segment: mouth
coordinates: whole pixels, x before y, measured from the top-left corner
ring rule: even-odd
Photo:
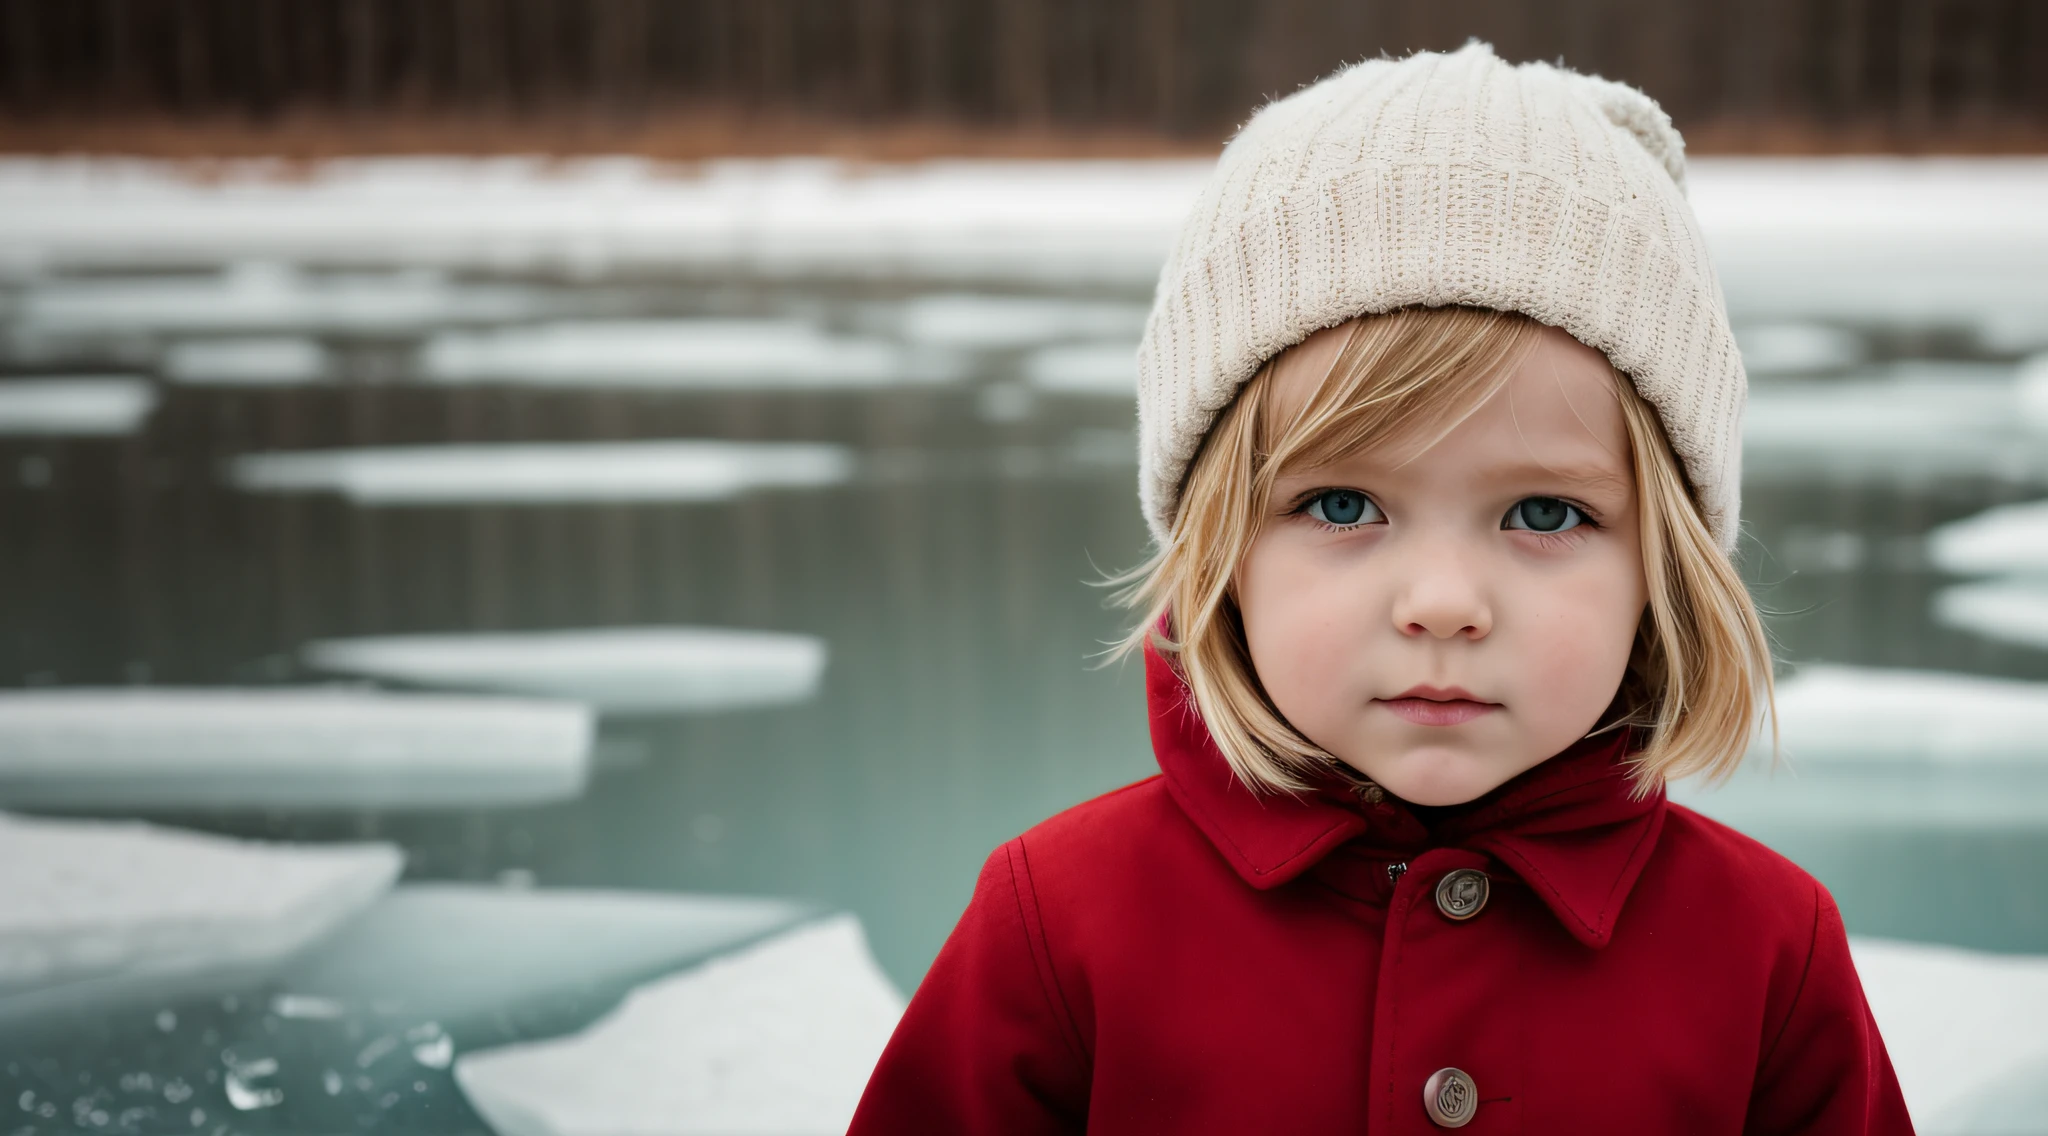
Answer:
[[[1418,685],[1392,698],[1374,700],[1397,716],[1413,724],[1428,726],[1453,726],[1471,721],[1501,708],[1500,704],[1481,700],[1461,688]]]

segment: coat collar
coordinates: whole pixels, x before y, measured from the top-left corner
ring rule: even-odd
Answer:
[[[1272,889],[1293,880],[1341,846],[1356,841],[1394,856],[1418,853],[1431,847],[1457,847],[1488,854],[1506,865],[1534,891],[1573,936],[1590,947],[1605,947],[1629,892],[1653,852],[1667,806],[1661,787],[1642,800],[1633,799],[1621,759],[1627,750],[1625,733],[1584,741],[1512,780],[1440,824],[1434,834],[1397,801],[1360,804],[1334,775],[1310,793],[1255,796],[1236,778],[1202,722],[1184,682],[1171,664],[1150,647],[1146,649],[1147,692],[1153,748],[1170,794],[1244,881],[1257,889]]]

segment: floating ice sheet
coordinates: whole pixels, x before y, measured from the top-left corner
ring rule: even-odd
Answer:
[[[157,404],[155,388],[144,378],[122,375],[80,375],[55,377],[14,379],[0,382],[0,435],[89,436],[118,436],[137,433]]]
[[[1928,537],[1930,559],[1943,571],[1965,575],[1981,575],[2016,572],[2040,572],[2048,575],[2048,500],[1998,507],[1935,529]]]
[[[247,688],[54,688],[0,692],[0,804],[20,806],[270,808],[418,808],[487,806],[574,798],[587,781],[593,726],[590,710],[575,703],[335,689]]]
[[[1933,1136],[2016,1136],[2038,1132],[2048,1106],[2048,978],[2048,957],[1998,955],[1950,947],[1871,939],[1853,939],[1851,945],[1854,960],[1918,1131]]]
[[[891,307],[897,333],[910,341],[948,347],[984,349],[1024,347],[1070,340],[1117,339],[1134,353],[1148,309],[1138,304],[979,293],[943,293],[918,296]]]
[[[811,924],[637,990],[611,1015],[577,1036],[468,1054],[457,1061],[456,1079],[473,1105],[501,1136],[605,1136],[638,1133],[800,1136],[845,1132],[870,1072],[902,1012],[903,1001],[871,958],[856,919],[842,916]]]
[[[254,386],[293,385],[317,382],[329,375],[329,361],[325,349],[315,341],[301,337],[272,337],[196,340],[174,344],[165,354],[164,371],[175,382],[193,385]]]
[[[206,179],[187,177],[176,163],[94,159],[14,159],[0,166],[0,260],[48,269],[265,260],[506,270],[557,268],[584,273],[625,266],[1016,283],[1091,281],[1139,290],[1151,286],[1212,161],[945,161],[894,166],[806,159],[667,165],[634,159],[384,158],[331,161],[310,171],[257,161],[210,165]],[[1698,158],[1689,162],[1688,191],[1737,319],[1999,326],[2010,343],[2048,347],[2048,231],[2048,159]],[[91,309],[95,326],[134,325],[137,309],[103,301],[45,304],[43,320]],[[442,321],[424,300],[364,295],[417,327]],[[349,305],[301,307],[332,327]],[[205,317],[216,328],[255,326]]]
[[[1051,347],[1037,350],[1025,362],[1025,377],[1036,388],[1050,392],[1135,398],[1137,381],[1136,347],[1128,342]]]
[[[273,962],[319,939],[387,890],[399,871],[402,855],[389,845],[279,845],[240,841],[129,822],[52,820],[0,815],[0,1015],[33,1010],[126,983],[249,967]]]
[[[439,275],[418,271],[363,274],[311,275],[278,261],[246,260],[227,265],[220,274],[55,280],[35,284],[23,294],[16,315],[28,336],[70,339],[140,332],[179,334],[328,331],[389,334],[457,324],[497,322],[531,316],[542,309],[536,293],[499,285],[454,285]],[[147,220],[122,215],[118,193],[99,202],[101,225],[127,229],[130,224],[175,223],[171,214]],[[247,249],[249,243],[226,236],[227,241],[186,261],[204,263]],[[184,237],[159,231],[153,238],[137,232],[145,244],[182,243]],[[224,187],[212,205],[225,205],[237,192]],[[411,258],[392,255],[385,263],[402,263]],[[0,235],[0,247],[21,251]],[[317,208],[304,218],[319,224]],[[143,253],[126,266],[152,259]],[[0,188],[0,201],[10,197],[6,188]],[[193,201],[211,196],[201,191]],[[0,172],[0,187],[9,180]]]
[[[2024,478],[2048,477],[2048,437],[2036,432],[2022,415],[2012,368],[2000,365],[1900,363],[1883,369],[1871,377],[1813,382],[1758,384],[1751,392],[1745,418],[1745,475],[1752,477],[1807,477],[1817,473],[1852,473],[1918,479],[1937,474],[1986,474]]]
[[[953,371],[941,360],[917,357],[888,342],[827,335],[808,323],[769,320],[627,321],[563,323],[485,332],[448,332],[435,336],[420,354],[422,377],[440,383],[492,382],[542,386],[617,386],[674,389],[798,389],[863,388],[946,379]]]
[[[1929,671],[1810,665],[1778,684],[1776,696],[1783,764],[1773,768],[1767,730],[1759,739],[1742,771],[1719,790],[1681,784],[1675,794],[1686,803],[1735,823],[1787,821],[1820,823],[1988,826],[2048,824],[2048,683]]]
[[[568,698],[614,713],[670,713],[757,707],[801,702],[813,697],[826,662],[826,645],[815,636],[761,631],[686,627],[638,627],[567,631],[396,636],[316,642],[303,649],[303,660],[317,669],[415,685],[490,690]]]
[[[354,1013],[370,1006],[412,1020],[432,1020],[458,1032],[495,1017],[596,992],[617,998],[633,985],[687,967],[793,926],[816,913],[802,904],[756,897],[414,883],[393,890],[313,949],[293,959],[280,971],[277,986],[309,1013]]]
[[[1844,370],[1862,361],[1864,356],[1864,345],[1858,334],[1843,328],[1813,323],[1761,323],[1735,328],[1745,369],[1751,377],[1785,374],[1809,374]]]
[[[233,463],[229,478],[236,487],[251,492],[332,492],[361,505],[452,505],[725,500],[756,489],[825,487],[848,480],[853,462],[844,448],[830,444],[696,441],[452,445],[247,454]]]
[[[1937,592],[1932,609],[1937,623],[1993,640],[2048,650],[2048,565],[2042,565],[2040,574],[1953,586]]]

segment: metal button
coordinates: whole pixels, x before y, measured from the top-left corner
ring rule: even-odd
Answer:
[[[1424,1105],[1429,1118],[1440,1127],[1451,1128],[1463,1127],[1475,1117],[1479,1103],[1475,1084],[1470,1076],[1456,1067],[1447,1067],[1439,1070],[1428,1078],[1424,1087]]]
[[[1466,868],[1450,871],[1440,879],[1435,890],[1435,903],[1445,917],[1454,921],[1468,920],[1479,913],[1486,905],[1490,891],[1490,879],[1483,871]]]

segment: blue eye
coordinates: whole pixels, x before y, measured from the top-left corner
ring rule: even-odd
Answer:
[[[1334,489],[1320,492],[1306,504],[1304,511],[1317,520],[1339,527],[1348,527],[1383,520],[1383,514],[1364,494],[1354,490]]]
[[[1586,519],[1578,508],[1559,499],[1548,497],[1531,497],[1518,502],[1509,509],[1502,523],[1502,529],[1519,529],[1542,533],[1554,533],[1566,531],[1576,527]]]

